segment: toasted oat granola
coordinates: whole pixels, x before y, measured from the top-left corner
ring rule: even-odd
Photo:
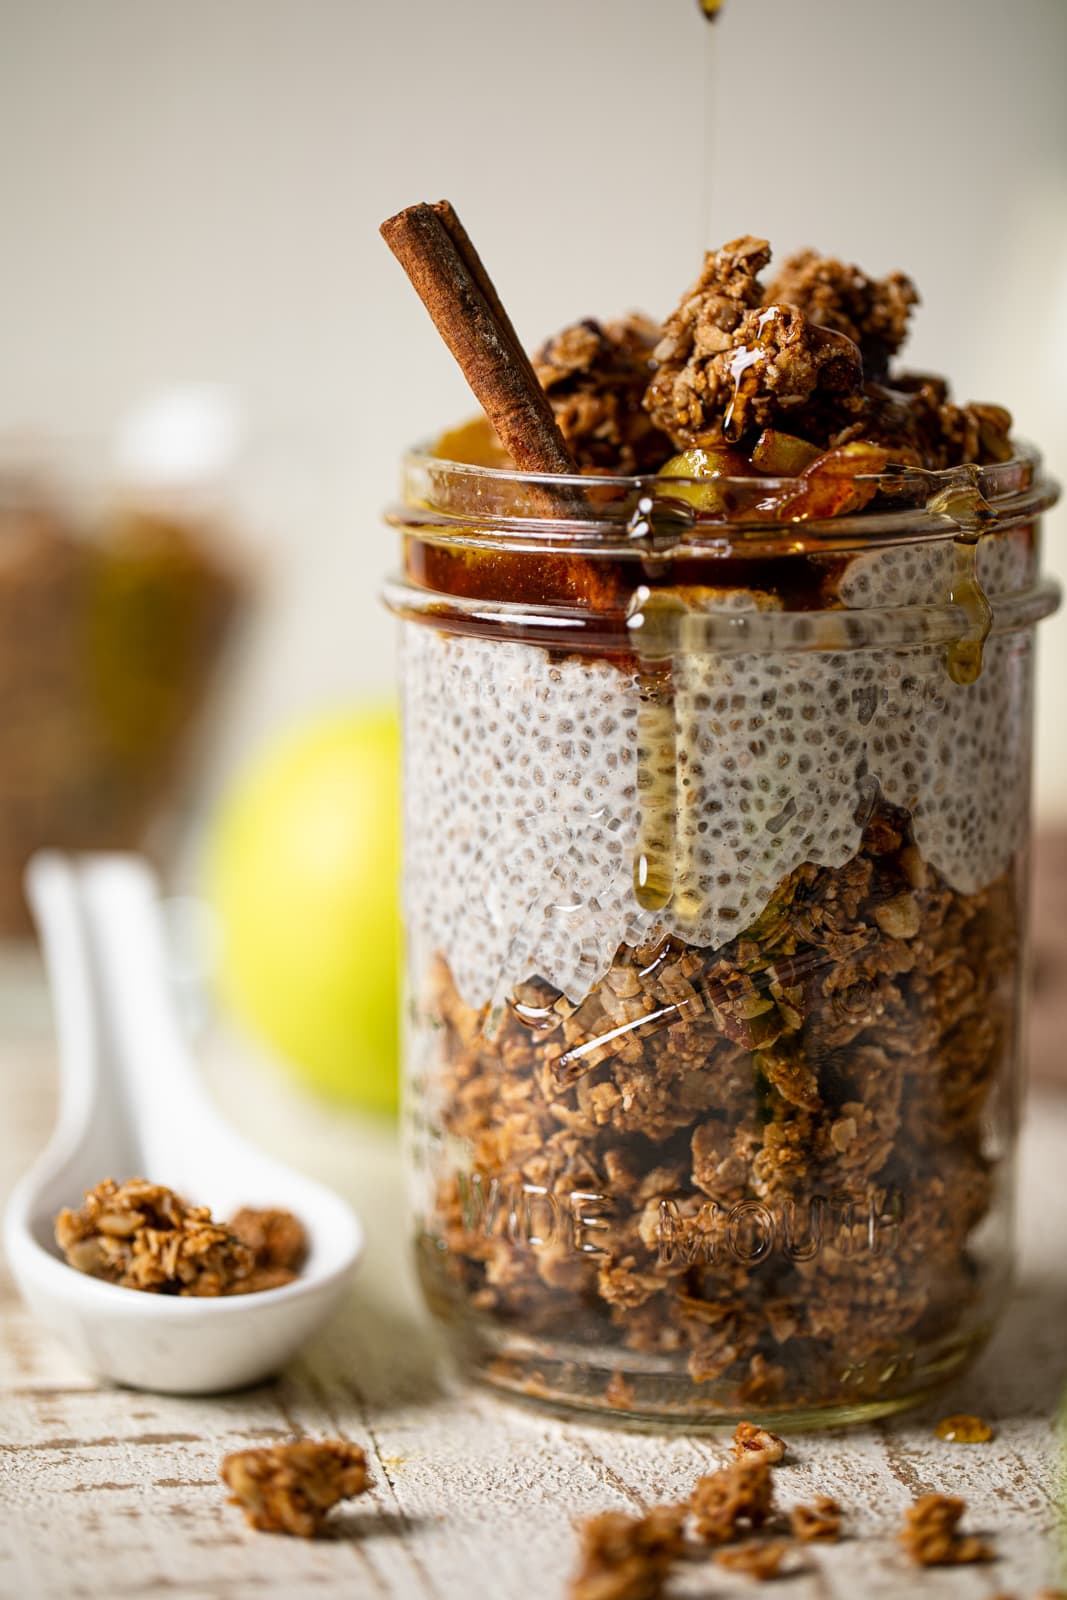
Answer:
[[[138,1177],[119,1184],[109,1178],[87,1192],[79,1210],[63,1209],[56,1218],[55,1236],[70,1265],[82,1272],[130,1289],[185,1296],[214,1296],[227,1294],[252,1274],[255,1255],[226,1225],[213,1221],[209,1208],[192,1206],[167,1187]]]
[[[758,1456],[770,1465],[778,1464],[784,1458],[786,1447],[784,1441],[777,1435],[748,1421],[742,1421],[737,1424],[732,1437],[733,1454],[739,1459],[751,1459]]]
[[[254,1252],[257,1266],[287,1269],[296,1274],[302,1266],[307,1253],[307,1235],[302,1223],[289,1211],[276,1208],[259,1208],[243,1207],[230,1218],[229,1226],[239,1239]]]
[[[1011,878],[967,896],[951,889],[920,859],[906,816],[880,803],[868,823],[860,853],[841,869],[802,867],[782,886],[765,913],[732,944],[712,953],[668,939],[648,948],[621,948],[603,979],[577,1007],[539,979],[518,987],[513,999],[541,1019],[535,1030],[509,1005],[494,1037],[483,1032],[484,1014],[463,1004],[442,962],[426,1007],[440,1022],[441,1120],[469,1155],[469,1169],[438,1173],[436,1228],[446,1250],[427,1240],[422,1265],[435,1297],[543,1335],[556,1330],[642,1352],[681,1355],[696,1380],[724,1383],[737,1409],[815,1403],[882,1392],[884,1368],[910,1340],[936,1337],[958,1325],[976,1293],[968,1239],[992,1203],[992,1169],[982,1140],[983,1111],[1012,1036],[1012,1002],[1002,982],[1018,956]],[[752,1258],[738,1227],[753,1215],[781,1241],[777,1253]],[[580,1195],[611,1197],[587,1230]],[[572,1043],[605,1040],[583,1052],[577,1074],[566,1063]],[[519,1224],[526,1217],[541,1241],[532,1249]],[[842,1196],[837,1214],[811,1195]],[[810,1247],[814,1229],[822,1228],[823,1249]]]
[[[293,1281],[306,1253],[306,1237],[300,1221],[285,1211],[242,1209],[229,1224],[215,1221],[207,1207],[192,1206],[168,1187],[138,1177],[119,1184],[109,1178],[86,1193],[80,1209],[63,1209],[56,1218],[55,1236],[69,1263],[78,1270],[121,1286],[148,1292],[203,1297],[257,1292]]]
[[[654,424],[640,404],[651,375],[651,355],[662,331],[649,319],[637,315],[604,324],[590,318],[570,326],[545,343],[534,359],[535,370],[552,403],[556,419],[579,467],[584,471],[629,474],[656,470],[671,453],[671,442]]]
[[[777,1540],[768,1542],[751,1542],[732,1548],[716,1551],[714,1558],[717,1564],[732,1572],[739,1572],[760,1582],[768,1581],[782,1575],[782,1565],[793,1549],[788,1541]]]
[[[718,1545],[731,1542],[746,1532],[760,1528],[771,1514],[773,1507],[773,1490],[769,1463],[765,1456],[738,1460],[697,1480],[688,1505],[694,1516],[695,1533],[706,1543]]]
[[[659,1600],[673,1559],[681,1551],[685,1506],[656,1506],[639,1518],[613,1510],[587,1519],[579,1524],[580,1566],[569,1587],[569,1600]]]
[[[929,469],[1006,460],[1011,456],[1010,413],[998,405],[953,403],[943,378],[890,370],[889,362],[905,338],[910,310],[919,297],[911,280],[899,272],[877,281],[855,268],[808,250],[790,258],[765,288],[757,277],[770,260],[768,241],[747,236],[707,254],[701,274],[668,320],[654,354],[656,368],[643,402],[653,422],[682,449],[731,443],[750,453],[759,429],[776,428],[829,451],[857,442],[885,448],[891,461]]]
[[[794,420],[819,399],[857,391],[862,383],[862,359],[857,345],[840,333],[819,327],[794,306],[763,304],[762,288],[753,276],[769,259],[769,246],[762,240],[743,238],[706,257],[703,272],[668,321],[654,354],[657,366],[644,402],[652,421],[681,448],[739,440],[751,429],[778,426],[805,435]]]
[[[993,1552],[988,1543],[977,1536],[959,1534],[958,1525],[966,1508],[965,1501],[959,1497],[930,1493],[922,1496],[906,1510],[900,1540],[911,1561],[923,1566],[951,1565],[992,1560]]]
[[[341,1501],[363,1494],[372,1484],[363,1449],[345,1439],[302,1439],[271,1446],[253,1448],[228,1454],[221,1463],[220,1476],[231,1491],[230,1503],[241,1507],[250,1526],[261,1531],[276,1532],[308,1538],[317,1536],[329,1511]]]
[[[764,291],[767,304],[785,303],[803,312],[810,321],[844,334],[860,348],[866,378],[873,379],[885,374],[890,356],[895,355],[906,338],[911,311],[920,298],[910,277],[897,271],[880,280],[871,279],[857,267],[820,255],[812,250],[804,250],[786,259]]]
[[[826,1495],[816,1495],[810,1504],[798,1504],[790,1511],[790,1526],[794,1537],[803,1542],[836,1542],[840,1537],[842,1510],[836,1501]]]

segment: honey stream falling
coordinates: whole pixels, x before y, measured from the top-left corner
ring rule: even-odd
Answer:
[[[714,26],[704,28],[704,77],[702,99],[702,146],[700,203],[697,211],[701,233],[697,243],[698,258],[715,244],[713,229],[715,178],[715,131],[718,35],[720,30]],[[714,22],[720,12],[723,0],[699,0],[700,8],[709,22]]]
[[[673,663],[679,623],[687,608],[680,596],[661,591],[641,595],[633,636],[637,647],[639,692],[638,727],[638,824],[633,873],[635,899],[645,910],[662,911],[674,900],[677,913],[684,918],[697,907],[692,901],[691,875],[679,864],[679,807],[685,808],[687,796],[685,752],[680,750]],[[703,101],[703,168],[700,214],[702,233],[699,245],[701,251],[711,246],[717,28],[705,29],[705,75]],[[723,0],[698,0],[699,9],[710,24],[721,12]]]

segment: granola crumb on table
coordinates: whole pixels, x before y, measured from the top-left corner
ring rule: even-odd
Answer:
[[[280,1286],[294,1280],[306,1253],[306,1237],[302,1224],[287,1211],[244,1208],[228,1224],[214,1220],[208,1207],[192,1206],[166,1186],[135,1177],[120,1184],[109,1178],[86,1192],[80,1209],[64,1208],[56,1218],[55,1237],[69,1264],[77,1270],[121,1286],[141,1291],[195,1297],[246,1294]]]
[[[715,1551],[714,1561],[727,1570],[744,1574],[760,1582],[764,1582],[786,1574],[782,1572],[782,1565],[794,1547],[785,1539],[766,1542],[748,1543],[732,1548]],[[789,1569],[790,1575],[798,1569],[794,1566]]]
[[[781,1462],[785,1454],[786,1448],[785,1442],[777,1435],[748,1421],[742,1421],[737,1424],[732,1437],[733,1454],[739,1459],[751,1459],[758,1456],[771,1465]]]
[[[725,1544],[738,1538],[741,1533],[760,1528],[771,1514],[773,1507],[773,1490],[769,1463],[764,1457],[737,1460],[714,1472],[698,1479],[689,1501],[697,1537],[709,1544]]]
[[[659,1600],[672,1562],[682,1547],[685,1506],[659,1506],[638,1517],[612,1510],[589,1518],[579,1524],[580,1566],[569,1587],[569,1600]]]
[[[261,1531],[276,1532],[308,1538],[317,1536],[329,1511],[343,1500],[359,1496],[372,1485],[363,1448],[343,1439],[299,1439],[290,1442],[229,1453],[221,1463],[220,1476],[231,1491],[230,1503],[241,1507],[250,1526]]]
[[[930,1493],[922,1496],[906,1510],[900,1539],[906,1553],[915,1564],[926,1566],[952,1565],[992,1560],[993,1550],[987,1542],[975,1535],[959,1534],[958,1526],[966,1508],[965,1501],[959,1497]]]
[[[802,1503],[793,1507],[790,1513],[790,1526],[794,1537],[803,1542],[836,1542],[840,1537],[842,1511],[840,1505],[830,1497],[817,1494],[810,1504]]]

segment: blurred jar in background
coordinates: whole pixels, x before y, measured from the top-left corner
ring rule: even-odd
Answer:
[[[201,399],[176,391],[140,413],[122,433],[117,471],[98,504],[65,491],[58,473],[20,464],[9,444],[0,467],[0,936],[20,934],[30,926],[21,883],[25,863],[37,848],[145,850],[164,866],[176,841],[176,822],[194,772],[196,740],[223,672],[225,653],[250,593],[248,577],[214,494],[201,492],[206,481],[217,481],[222,449],[233,441]]]

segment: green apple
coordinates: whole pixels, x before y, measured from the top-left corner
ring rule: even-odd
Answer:
[[[327,717],[286,735],[260,757],[224,802],[210,844],[210,896],[219,914],[223,939],[221,970],[223,996],[239,1017],[312,1087],[367,1108],[393,1111],[397,1100],[400,828],[398,719],[392,710],[377,707]]]

